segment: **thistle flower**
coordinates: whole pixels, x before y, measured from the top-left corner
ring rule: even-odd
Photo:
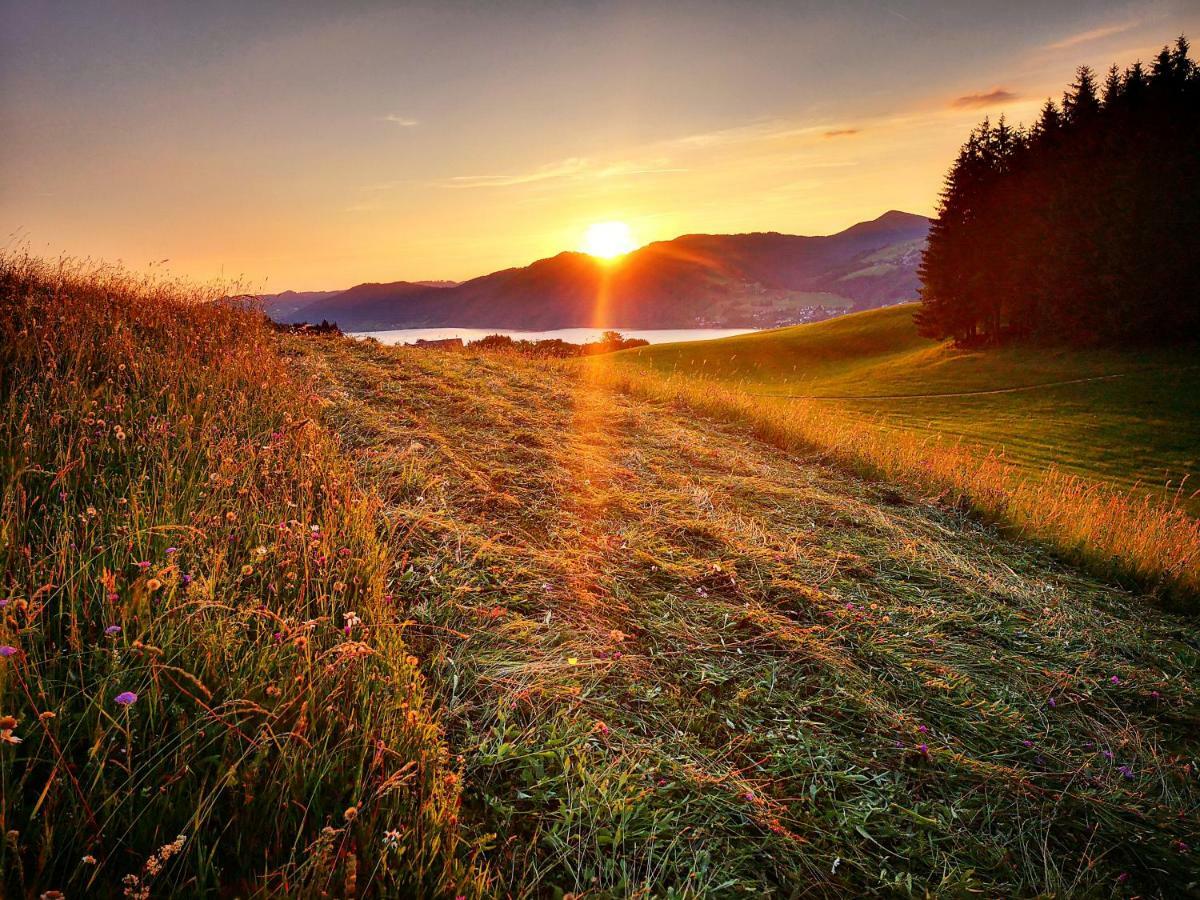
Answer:
[[[122,626],[114,624],[107,627],[104,630],[105,635],[112,636],[118,634],[122,631]]]
[[[0,648],[0,657],[7,658],[19,653],[18,649],[10,645],[2,645]]]
[[[1112,675],[1109,680],[1111,684],[1116,685],[1120,683],[1120,678],[1116,675]]]
[[[126,691],[117,695],[113,700],[118,704],[124,706],[128,706],[136,702],[139,699],[137,693],[130,691]]]

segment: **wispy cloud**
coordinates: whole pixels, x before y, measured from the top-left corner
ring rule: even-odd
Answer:
[[[962,109],[977,109],[997,105],[1019,99],[1017,93],[1001,88],[996,88],[989,91],[963,95],[952,100],[949,105],[953,108]]]
[[[828,130],[824,132],[824,137],[829,138],[846,137],[856,135],[860,133],[862,129],[855,127],[850,128],[844,128]]]
[[[419,124],[419,121],[413,118],[394,113],[390,113],[381,117],[381,121],[391,123],[401,127],[413,127]]]
[[[1140,24],[1138,21],[1131,21],[1120,24],[1100,27],[1077,33],[1045,46],[1047,50],[1060,50],[1072,48],[1079,45],[1128,31]]]
[[[572,157],[541,166],[527,172],[517,173],[455,176],[442,183],[448,186],[459,188],[498,188],[554,181],[572,181],[657,174],[683,173],[686,169],[669,166],[669,160],[661,159],[644,162],[625,161],[602,164],[584,157]]]

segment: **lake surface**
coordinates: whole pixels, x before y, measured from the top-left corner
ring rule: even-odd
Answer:
[[[737,329],[652,329],[648,330],[622,329],[574,328],[543,331],[524,331],[489,328],[447,328],[420,328],[351,333],[356,337],[371,337],[385,344],[397,344],[414,343],[418,340],[438,340],[459,337],[466,343],[494,334],[506,335],[516,340],[544,340],[559,339],[576,345],[598,341],[605,330],[617,330],[626,338],[643,339],[652,344],[674,342],[707,340],[751,333],[757,329]]]

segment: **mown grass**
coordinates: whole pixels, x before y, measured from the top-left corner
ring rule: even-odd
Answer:
[[[480,894],[484,884],[458,834],[460,784],[385,588],[389,562],[374,500],[358,490],[330,438],[315,422],[317,400],[286,369],[263,317],[213,300],[214,292],[129,277],[117,270],[7,256],[0,261],[0,701],[0,869],[4,896],[104,896]]]
[[[328,402],[325,413],[388,522],[421,524],[398,543],[393,578],[454,751],[464,756],[464,809],[500,892],[518,896],[909,896],[1168,895],[1196,890],[1200,792],[1196,771],[1200,649],[1193,624],[1060,563],[1034,545],[1010,541],[966,514],[911,491],[853,477],[810,448],[776,449],[745,422],[588,378],[580,370],[503,356],[430,352],[294,339],[289,344]]]
[[[1002,452],[1010,464],[1034,475],[1050,467],[1117,486],[1177,497],[1194,513],[1200,512],[1195,476],[1200,474],[1200,370],[1195,347],[1110,349],[1015,347],[962,350],[918,337],[912,321],[913,304],[852,315],[827,322],[698,343],[656,345],[619,354],[614,363],[649,369],[661,375],[699,377],[761,397],[814,397],[833,414],[883,429],[909,431],[958,442],[980,453]],[[1015,389],[1007,393],[975,394],[971,392]]]
[[[1166,603],[1193,610],[1200,593],[1200,525],[1186,494],[1144,490],[1118,481],[1080,475],[1054,465],[1037,469],[1034,456],[1015,454],[939,431],[938,419],[926,419],[924,426],[904,424],[893,417],[871,417],[844,404],[766,394],[760,386],[769,382],[779,389],[803,377],[761,367],[759,357],[787,335],[814,352],[812,370],[826,373],[825,390],[856,383],[859,390],[880,389],[879,370],[897,370],[913,377],[914,359],[951,354],[944,380],[931,386],[972,390],[995,383],[1002,360],[987,358],[973,380],[955,373],[956,352],[943,347],[920,348],[907,320],[908,310],[900,309],[848,317],[840,323],[844,343],[824,337],[814,343],[802,328],[733,339],[741,351],[754,347],[749,357],[706,346],[724,341],[645,348],[587,362],[587,372],[598,384],[672,402],[734,422],[781,448],[807,452],[815,449],[858,472],[914,485],[950,503],[961,503],[1022,536],[1046,542],[1067,557],[1103,575],[1149,591]],[[1126,446],[1120,441],[1133,438],[1115,426],[1103,438],[1074,436],[1065,452],[1094,458],[1136,456],[1141,445]],[[1173,443],[1200,423],[1200,409],[1195,417],[1183,416],[1178,429],[1154,419],[1144,425],[1162,445]],[[1080,386],[1105,397],[1096,414],[1121,408],[1122,390],[1106,386],[1125,382],[1114,380]],[[981,429],[1005,427],[985,410],[991,397],[963,397]],[[1024,429],[1040,430],[1039,405],[1056,402],[1037,390],[1035,400],[1025,400]],[[1019,369],[1015,378],[1035,384],[1054,373],[1068,374],[1059,361],[1035,370]],[[675,364],[688,355],[711,362],[711,375],[680,371]],[[1170,376],[1156,371],[1150,377],[1165,388]],[[752,371],[757,382],[735,379],[733,373]],[[943,415],[964,430],[960,411]],[[922,400],[930,404],[954,404],[954,397]],[[1070,371],[1083,378],[1085,370],[1076,358]],[[1041,437],[1053,443],[1053,427]],[[637,352],[658,352],[640,361]],[[1084,356],[1089,363],[1104,368],[1100,361]]]

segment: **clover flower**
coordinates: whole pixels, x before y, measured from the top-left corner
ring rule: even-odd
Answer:
[[[130,691],[126,691],[117,695],[114,700],[118,705],[129,706],[136,702],[139,699],[137,693]]]

